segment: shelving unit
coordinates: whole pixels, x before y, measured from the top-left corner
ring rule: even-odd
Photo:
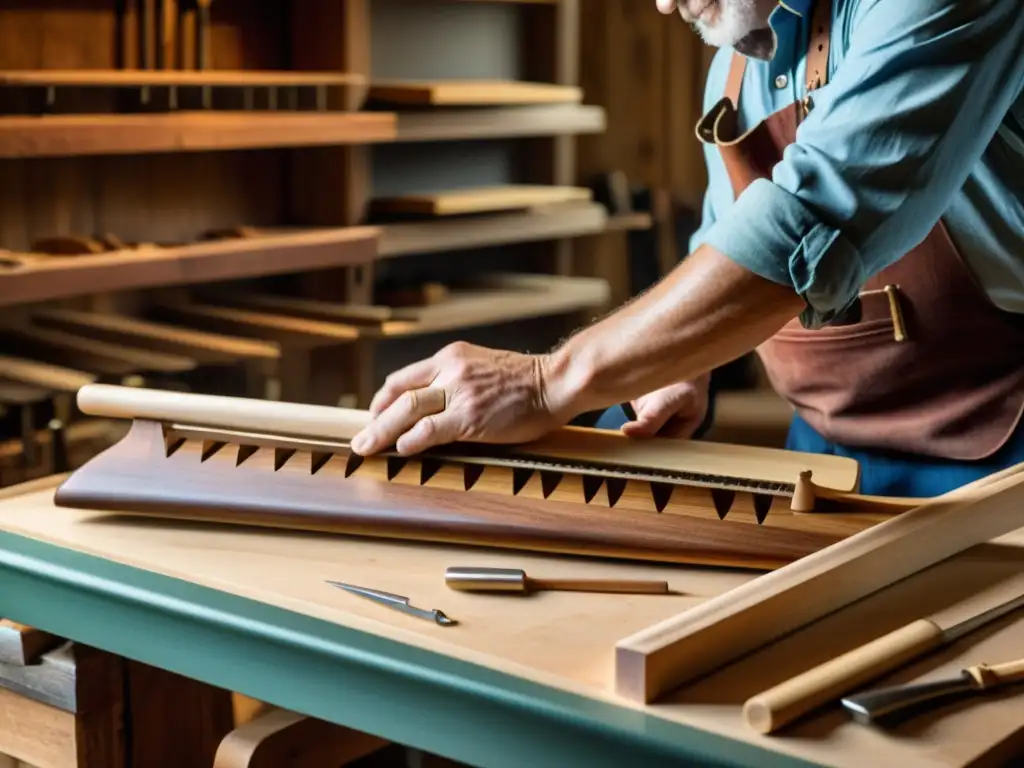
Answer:
[[[31,410],[14,395],[27,388],[63,397],[81,381],[108,380],[322,403],[366,405],[384,374],[409,358],[430,354],[453,336],[493,331],[493,343],[530,348],[552,344],[574,325],[606,308],[611,294],[605,279],[576,276],[571,249],[578,238],[649,227],[650,216],[613,216],[575,176],[576,137],[605,130],[605,110],[588,102],[577,68],[580,0],[484,2],[468,0],[299,0],[261,5],[218,3],[176,17],[177,2],[165,2],[167,17],[147,17],[145,2],[128,2],[120,18],[107,3],[89,0],[70,29],[53,9],[0,10],[0,197],[0,304],[8,313],[0,325],[0,354],[19,361],[0,372],[0,391],[10,387],[8,408]],[[65,396],[57,417],[38,425],[58,456],[67,455],[74,413]],[[424,283],[437,284],[441,299],[423,306],[389,306],[389,298]],[[3,42],[21,36],[45,43],[43,61]]]

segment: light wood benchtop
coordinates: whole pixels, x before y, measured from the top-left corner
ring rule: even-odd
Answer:
[[[774,749],[828,766],[975,766],[1016,740],[1018,752],[1024,752],[1024,690],[1018,687],[922,715],[888,733],[855,725],[836,706],[773,737],[760,736],[743,725],[740,706],[746,697],[915,618],[945,609],[954,613],[966,609],[972,596],[1019,573],[1024,565],[1024,530],[966,553],[848,608],[677,693],[671,701],[643,707],[620,700],[612,691],[613,646],[621,638],[756,577],[757,573],[603,562],[476,549],[144,520],[55,508],[50,487],[0,498],[0,529],[238,595],[448,655],[548,685]],[[444,568],[452,565],[519,566],[535,577],[664,578],[681,596],[614,595],[542,592],[525,598],[456,592],[443,585]],[[1007,661],[1024,656],[1024,614],[1019,613],[965,638],[948,651],[927,658],[881,681],[886,683],[947,676],[972,663]],[[387,609],[324,584],[329,578],[410,596],[415,606],[441,609],[461,623],[455,627],[440,627]]]

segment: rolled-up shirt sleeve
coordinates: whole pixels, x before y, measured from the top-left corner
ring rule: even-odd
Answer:
[[[809,329],[828,324],[853,304],[863,283],[919,244],[936,224],[990,142],[1024,85],[1024,12],[1019,0],[919,0],[895,3],[888,0],[848,0],[857,4],[847,32],[849,45],[825,87],[812,92],[813,107],[769,179],[756,180],[700,234],[703,241],[764,278],[791,286],[807,303],[800,320]]]

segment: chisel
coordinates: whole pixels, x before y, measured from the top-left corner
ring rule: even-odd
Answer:
[[[950,644],[983,625],[997,619],[1024,604],[1024,592],[1009,600],[1005,600],[1005,586],[997,592],[999,602],[983,601],[984,608],[967,619],[947,627],[943,621],[932,618],[919,619],[758,694],[747,700],[743,708],[744,719],[751,728],[763,734],[771,733],[821,705],[839,698],[856,687],[893,670],[929,652]]]
[[[579,579],[532,579],[522,569],[478,567],[448,567],[445,576],[446,585],[455,590],[497,592],[526,593],[539,590],[552,590],[615,593],[648,594],[669,594],[668,583],[663,581],[603,579],[599,580]]]
[[[852,716],[855,721],[864,724],[871,724],[884,717],[902,713],[911,709],[936,703],[940,700],[990,690],[1001,686],[1024,681],[1024,659],[994,665],[980,664],[962,669],[960,676],[928,682],[906,684],[875,689],[842,699],[842,705]]]

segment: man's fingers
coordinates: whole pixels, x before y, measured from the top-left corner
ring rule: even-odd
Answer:
[[[431,357],[409,365],[389,375],[383,386],[376,394],[371,402],[369,410],[372,416],[376,417],[389,408],[407,391],[428,386],[436,376],[438,371],[437,364]]]
[[[351,444],[352,450],[358,454],[365,455],[375,453],[395,444],[399,438],[423,418],[443,411],[446,405],[446,391],[440,387],[426,387],[417,389],[410,389],[400,396],[377,416],[375,420],[354,437]]]
[[[656,0],[656,5],[659,12],[663,14],[671,14],[676,10],[677,4],[676,0]]]
[[[453,442],[459,438],[460,427],[455,411],[447,410],[442,412],[422,418],[408,431],[397,439],[396,450],[403,455],[410,455],[420,453],[432,447]]]

